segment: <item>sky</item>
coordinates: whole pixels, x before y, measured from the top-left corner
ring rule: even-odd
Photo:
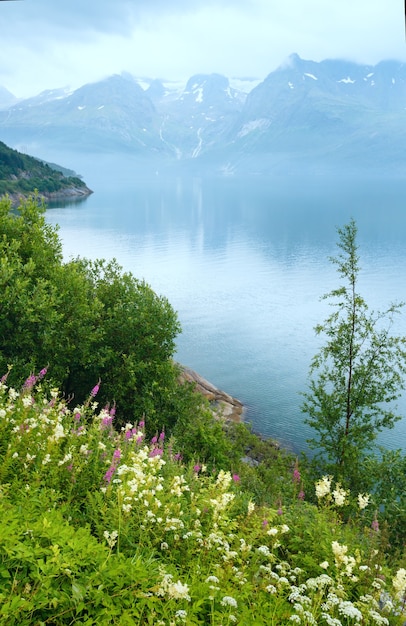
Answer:
[[[115,73],[128,72],[137,77],[159,78],[171,81],[185,81],[196,73],[219,73],[229,77],[249,77],[262,80],[284,62],[294,52],[302,58],[317,61],[329,58],[343,59],[369,65],[388,59],[406,62],[404,0],[18,0],[12,1],[0,0],[0,84],[21,99],[35,95],[46,89],[65,87],[76,88],[88,82],[95,82]]]

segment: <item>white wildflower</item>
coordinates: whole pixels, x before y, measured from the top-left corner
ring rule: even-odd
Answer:
[[[236,600],[233,597],[229,596],[224,596],[221,602],[221,605],[224,606],[230,606],[234,608],[237,608],[238,605]]]
[[[395,576],[392,580],[392,584],[395,591],[397,599],[402,599],[404,594],[406,593],[406,569],[400,568],[397,572]]]
[[[316,482],[315,487],[316,495],[318,499],[320,499],[329,494],[331,489],[332,476],[323,476],[320,480]]]
[[[360,510],[361,510],[365,509],[368,505],[370,500],[370,494],[358,494],[358,505]]]
[[[335,505],[340,507],[345,505],[346,501],[347,491],[341,487],[340,483],[337,483],[335,488],[332,493],[334,499]]]

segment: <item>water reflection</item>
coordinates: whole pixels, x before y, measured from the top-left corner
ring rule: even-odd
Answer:
[[[308,180],[212,180],[150,177],[146,180],[125,177],[121,171],[121,185],[90,181],[96,192],[82,203],[49,210],[46,216],[50,222],[60,224],[65,256],[116,257],[125,269],[148,281],[157,292],[166,295],[178,312],[184,330],[178,341],[178,359],[243,401],[248,407],[248,418],[257,430],[280,439],[297,448],[303,448],[308,433],[302,423],[300,391],[305,389],[309,362],[317,346],[313,327],[331,311],[319,297],[338,285],[335,269],[327,259],[336,253],[337,229],[354,216],[358,224],[361,261],[360,289],[371,308],[383,308],[392,300],[406,300],[405,272],[406,268],[406,215],[403,204],[405,185],[404,181]],[[381,438],[386,445],[397,448],[406,439],[406,419]],[[406,335],[406,322],[404,314],[398,324],[398,332]],[[406,401],[401,401],[402,414],[406,415]]]

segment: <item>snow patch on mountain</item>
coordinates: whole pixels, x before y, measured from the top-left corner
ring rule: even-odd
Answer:
[[[246,123],[237,134],[238,137],[241,138],[256,130],[265,130],[270,126],[271,122],[269,119],[263,118],[259,118],[261,119],[252,120]]]
[[[344,78],[336,82],[348,84],[353,84],[357,81],[355,80],[353,80],[349,77],[345,78]]]

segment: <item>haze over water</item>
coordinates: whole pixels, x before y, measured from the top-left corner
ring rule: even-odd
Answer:
[[[343,226],[353,216],[357,223],[361,271],[359,291],[372,309],[383,309],[394,301],[406,301],[406,213],[404,203],[406,182],[394,180],[341,179],[303,178],[248,180],[187,178],[175,175],[169,179],[157,174],[143,177],[134,163],[109,160],[108,167],[94,158],[78,169],[95,193],[82,203],[49,209],[46,217],[51,224],[59,224],[65,258],[79,255],[91,258],[116,258],[124,269],[147,281],[156,292],[167,297],[178,314],[183,330],[177,342],[177,360],[194,369],[218,387],[239,398],[247,406],[246,417],[256,431],[275,438],[296,450],[306,449],[305,439],[312,433],[303,425],[300,393],[306,390],[308,366],[321,340],[314,335],[314,325],[323,321],[332,309],[319,297],[340,285],[337,271],[328,258],[337,254],[337,226]],[[403,420],[379,437],[379,442],[390,448],[406,448],[406,399],[404,395],[397,404]],[[406,336],[406,312],[395,320],[395,332]]]

